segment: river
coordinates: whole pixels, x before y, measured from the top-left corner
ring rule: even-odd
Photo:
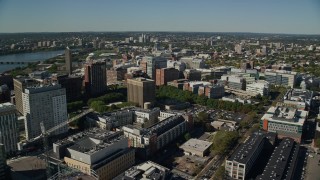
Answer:
[[[0,56],[0,62],[32,62],[43,61],[54,57],[60,54],[64,54],[64,50],[58,50],[54,51],[46,51],[31,53],[26,53],[16,54],[6,55]],[[22,67],[28,65],[26,64],[22,65],[16,64],[0,64],[0,73],[13,69],[17,67]]]

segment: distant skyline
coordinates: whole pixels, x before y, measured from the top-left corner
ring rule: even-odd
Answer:
[[[221,1],[207,0],[139,0],[135,1],[129,0],[79,0],[75,1],[67,0],[57,0],[51,1],[47,0],[0,0],[0,33],[31,32],[71,32],[94,31],[172,31],[195,32],[242,32],[265,33],[304,34],[320,34],[320,1],[316,0],[271,0],[267,1],[247,0],[240,1],[226,0]]]

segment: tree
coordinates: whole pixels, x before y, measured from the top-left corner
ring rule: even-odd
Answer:
[[[72,102],[67,104],[67,108],[68,112],[72,112],[76,111],[80,109],[84,106],[84,103],[81,101],[74,101],[76,102]]]
[[[234,146],[236,144],[239,137],[239,136],[238,132],[234,131],[218,131],[212,140],[213,145],[212,146],[212,151],[216,154],[220,155],[227,154]]]
[[[107,110],[107,108],[103,101],[92,101],[90,105],[90,109],[91,108],[96,111],[100,113],[108,111]]]
[[[208,113],[204,112],[206,111],[202,111],[198,113],[197,116],[198,121],[202,123],[206,122],[208,119]]]
[[[225,167],[224,166],[220,166],[217,170],[215,175],[214,178],[216,180],[222,180],[226,178],[224,178],[225,174]]]

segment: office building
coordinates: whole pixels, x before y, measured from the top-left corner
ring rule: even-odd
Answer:
[[[84,82],[86,94],[92,96],[97,96],[103,94],[107,90],[106,81],[107,83],[106,70],[106,62],[103,60],[99,60],[95,61],[90,61],[89,63],[85,64],[85,77]]]
[[[123,126],[122,129],[124,131],[124,135],[129,139],[129,143],[131,147],[135,147],[138,148],[137,154],[144,158],[148,157],[154,154],[160,149],[164,147],[178,137],[182,135],[186,132],[187,128],[187,121],[185,121],[184,117],[180,115],[174,115],[176,116],[171,116],[148,128],[137,128],[131,125]]]
[[[108,79],[107,78],[108,85],[112,84],[116,84],[124,80],[125,78],[125,74],[127,73],[127,69],[125,68],[119,67],[121,68],[111,68],[111,69],[106,71]]]
[[[168,60],[167,63],[167,67],[170,68],[174,68],[180,71],[184,71],[186,68],[186,64],[184,62],[178,61]]]
[[[72,54],[70,49],[69,48],[68,46],[65,50],[65,61],[66,71],[68,74],[72,74]]]
[[[278,107],[271,106],[269,109],[260,120],[260,127],[265,130],[269,132],[272,132],[277,133],[279,138],[288,137],[293,138],[296,142],[300,143],[303,130],[303,127],[308,116],[308,112],[303,110],[299,110],[295,108],[282,106],[276,106]]]
[[[142,127],[147,128],[151,126],[152,126],[158,122],[158,117],[160,113],[160,108],[156,107],[158,108],[149,109],[135,108],[130,110],[134,112],[134,121],[140,125]]]
[[[48,71],[34,71],[31,73],[29,73],[29,77],[33,79],[37,79],[40,80],[40,81],[45,79],[49,77],[50,75]]]
[[[2,84],[4,85],[0,85],[0,103],[10,102],[11,98],[11,92],[9,88],[6,84]]]
[[[189,82],[187,79],[177,79],[179,80],[175,80],[167,83],[168,86],[172,86],[178,88],[179,89],[183,89],[185,84]]]
[[[133,167],[127,170],[116,178],[114,179],[121,180],[136,180],[140,179],[147,180],[153,180],[168,179],[170,176],[170,170],[167,168],[155,163],[151,161],[148,161]]]
[[[236,44],[235,47],[235,52],[238,54],[242,54],[242,45],[240,44]]]
[[[209,98],[213,98],[215,99],[222,98],[225,94],[225,89],[223,85],[219,84],[213,84],[215,85],[210,85],[200,86],[198,90],[198,94],[201,95],[203,95]]]
[[[239,75],[223,75],[222,77],[221,75],[221,80],[225,81],[227,86],[232,89],[245,90],[246,90],[246,78],[243,77]]]
[[[199,92],[199,88],[203,86],[208,86],[212,84],[210,82],[202,81],[193,81],[191,82],[186,82],[184,85],[183,90],[190,91],[196,94],[200,93]]]
[[[200,71],[193,69],[186,69],[184,72],[184,78],[189,80],[190,81],[200,81],[201,79],[201,71]]]
[[[144,107],[144,103],[148,102],[153,103],[155,102],[155,85],[154,81],[150,79],[141,78],[138,78],[134,79],[129,79],[127,80],[128,102],[130,102],[137,103],[140,107]]]
[[[25,88],[29,86],[33,86],[39,84],[39,82],[36,82],[36,81],[29,78],[17,78],[13,80],[14,84],[15,102],[16,108],[18,112],[22,115],[24,114],[23,110],[23,106],[22,93],[23,93]]]
[[[189,69],[200,69],[205,68],[205,61],[202,59],[191,57],[183,57],[180,59],[180,63],[181,62],[186,64],[186,68]]]
[[[12,75],[6,74],[0,74],[0,85],[2,85],[6,84],[9,88],[9,89],[13,89],[13,79]]]
[[[252,92],[254,94],[260,94],[262,96],[268,96],[269,94],[270,89],[269,87],[269,83],[265,81],[257,81],[257,82],[249,84],[246,85],[246,90],[248,93]]]
[[[293,139],[289,138],[284,138],[280,143],[275,149],[270,158],[262,174],[257,177],[256,180],[267,180],[274,179],[272,180],[294,179],[294,175],[296,172],[296,166],[298,161],[299,155],[299,144],[296,143]]]
[[[227,176],[231,179],[238,179],[245,180],[250,171],[253,167],[254,164],[261,152],[264,147],[266,140],[265,135],[261,133],[254,133],[254,134],[247,138],[244,143],[240,145],[226,161],[225,166],[225,171]]]
[[[267,46],[263,45],[261,49],[261,55],[266,56],[267,54]]]
[[[134,120],[134,112],[130,110],[126,109],[124,110],[114,111],[109,113],[99,114],[92,113],[87,115],[86,118],[90,123],[91,124],[98,127],[102,129],[111,130],[114,128],[120,127],[125,125],[132,124]]]
[[[6,156],[5,145],[0,143],[0,179],[4,179],[2,180],[6,179],[7,169]]]
[[[59,141],[53,144],[53,151],[58,159],[63,158],[66,165],[72,168],[75,168],[86,174],[91,175],[95,175],[100,179],[107,180],[112,179],[132,166],[135,162],[135,150],[128,148],[128,138],[124,137],[122,132],[118,132],[108,131],[96,128],[92,128],[85,132],[78,133],[67,138]]]
[[[16,110],[14,105],[10,103],[2,103],[4,104],[0,104],[0,143],[4,145],[5,147],[5,151],[8,153],[15,152],[17,149],[17,145],[19,138],[18,120],[16,114]]]
[[[156,85],[159,86],[163,85],[167,85],[168,82],[179,79],[179,70],[178,70],[174,68],[163,68],[161,69],[156,69]]]
[[[151,79],[155,80],[156,70],[157,69],[166,68],[167,66],[167,59],[163,57],[157,56],[158,57],[145,56],[147,57],[143,57],[143,62],[144,60],[147,64],[147,70],[146,72],[150,79]]]
[[[24,119],[25,117],[25,124],[26,140],[37,137],[41,134],[40,122],[43,122],[45,127],[47,130],[59,124],[66,123],[66,125],[62,127],[51,133],[52,134],[59,134],[67,132],[68,128],[67,127],[68,116],[67,112],[66,91],[64,88],[61,88],[61,85],[57,84],[58,85],[36,86],[30,87],[26,87],[23,93],[22,92]]]
[[[160,108],[146,109],[131,107],[130,108],[126,108],[122,110],[115,111],[108,113],[101,114],[91,113],[86,116],[86,118],[90,123],[93,126],[100,127],[98,128],[110,130],[126,125],[133,124],[133,123],[137,126],[147,128],[157,123],[158,121],[158,117],[160,113]]]
[[[54,82],[55,81],[62,86],[61,87],[66,89],[66,94],[67,102],[71,102],[73,101],[80,100],[82,96],[82,88],[83,78],[79,76],[73,75],[60,75],[62,76],[57,76],[52,78]]]
[[[309,110],[312,105],[313,91],[297,89],[289,89],[286,93],[283,98],[283,102],[279,102],[278,104],[284,106],[288,106],[302,110]]]
[[[264,74],[265,80],[269,82],[270,84],[275,85],[289,87],[293,88],[295,84],[296,78],[296,74],[295,72],[280,70],[266,70]]]

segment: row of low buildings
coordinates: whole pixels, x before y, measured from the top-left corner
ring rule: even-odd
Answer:
[[[231,179],[247,179],[252,171],[252,167],[259,164],[257,160],[267,142],[268,136],[271,135],[280,139],[280,144],[276,146],[267,164],[264,168],[262,174],[258,175],[256,179],[262,180],[273,179],[291,179],[294,177],[295,169],[297,163],[299,148],[299,144],[302,140],[303,132],[308,115],[308,111],[313,105],[312,101],[313,95],[312,91],[297,89],[289,89],[285,94],[282,101],[278,102],[276,106],[271,106],[263,116],[260,121],[260,128],[268,133],[261,132],[253,134],[251,137],[238,147],[235,151],[226,161],[226,165],[225,165],[227,177]]]
[[[86,119],[94,125],[103,129],[112,130],[112,129],[122,127],[122,126],[135,123],[135,125],[146,128],[151,126],[159,121],[158,119],[160,115],[160,108],[146,109],[132,107],[109,113],[100,114],[92,113],[86,116]]]
[[[185,134],[188,129],[192,128],[193,121],[191,116],[181,114],[172,112],[163,112],[159,113],[158,109],[154,109],[155,114],[136,109],[131,109],[124,112],[119,111],[112,114],[107,118],[119,119],[128,117],[130,118],[136,116],[142,118],[141,112],[147,116],[151,114],[153,116],[158,115],[161,120],[146,128],[138,127],[135,124],[129,123],[116,131],[111,131],[101,128],[93,128],[88,130],[68,137],[53,144],[53,151],[50,155],[51,159],[61,162],[74,169],[77,169],[83,173],[102,179],[126,179],[142,177],[146,179],[150,179],[162,177],[165,178],[171,173],[168,169],[149,161],[140,165],[132,167],[135,163],[135,155],[142,158],[146,158],[150,157],[170,143]],[[207,149],[209,146],[205,144]]]
[[[263,164],[258,162],[263,153],[268,146],[274,146],[276,139],[276,134],[256,132],[251,136],[242,144],[237,148],[229,158],[227,158],[225,165],[225,169],[226,175],[228,179],[243,179],[241,180],[249,179],[257,168]],[[273,179],[277,180],[284,179],[292,179],[296,171],[295,170],[297,163],[298,156],[299,150],[299,144],[290,138],[283,138],[280,142],[275,148],[272,154],[267,163],[263,168],[263,172],[255,178],[257,179],[264,180]]]
[[[144,128],[136,127],[132,125],[127,125],[122,128],[126,137],[130,138],[129,139],[130,146],[138,148],[138,153],[140,157],[144,158],[149,157],[154,154],[159,150],[166,146],[166,145],[182,135],[192,126],[193,122],[191,117],[186,115],[173,115],[153,125],[148,128]]]
[[[296,89],[289,89],[285,94],[282,101],[276,104],[278,106],[271,106],[268,110],[263,116],[260,121],[260,127],[265,130],[269,132],[273,132],[277,133],[279,137],[289,137],[300,143],[303,131],[305,127],[305,122],[308,116],[310,107],[313,106],[312,100],[313,96],[313,92],[312,91]]]

